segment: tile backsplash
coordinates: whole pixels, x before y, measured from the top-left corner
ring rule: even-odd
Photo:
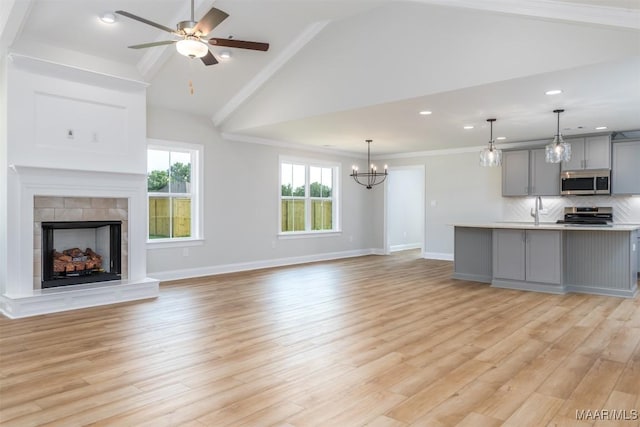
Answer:
[[[559,219],[562,219],[564,214],[564,207],[576,207],[609,206],[613,207],[613,215],[614,223],[625,224],[640,224],[640,197],[634,196],[629,197],[597,196],[570,196],[566,197],[542,197],[543,208],[548,212],[540,215],[540,222],[554,222]],[[503,198],[503,221],[528,221],[533,220],[529,213],[534,206],[534,197],[514,197],[512,198]]]

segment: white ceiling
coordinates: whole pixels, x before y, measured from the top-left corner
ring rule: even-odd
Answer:
[[[170,27],[190,17],[189,0],[1,0],[0,5],[0,49],[150,82],[147,104],[205,115],[232,140],[275,141],[359,153],[364,149],[364,139],[374,139],[373,153],[387,155],[438,149],[473,147],[485,143],[489,137],[486,119],[495,116],[494,136],[506,136],[504,143],[551,137],[555,130],[554,108],[566,109],[560,121],[566,135],[593,132],[596,126],[607,126],[611,130],[640,129],[640,0],[217,0],[196,0],[196,19],[214,6],[230,14],[209,36],[269,42],[269,52],[230,49],[234,57],[209,67],[179,55],[172,46],[137,50],[127,49],[128,45],[173,38],[168,33],[120,16],[114,25],[102,24],[97,17],[100,13],[121,9]],[[546,96],[545,90],[562,88],[562,95]],[[424,117],[417,113],[427,108],[434,114]],[[210,48],[219,59],[221,48]],[[461,128],[468,124],[476,126],[471,131]]]

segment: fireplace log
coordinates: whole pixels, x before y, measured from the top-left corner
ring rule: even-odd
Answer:
[[[98,254],[90,248],[86,248],[84,252],[77,248],[73,248],[62,251],[62,253],[58,252],[54,249],[53,254],[53,269],[55,273],[69,273],[102,268],[102,256]]]

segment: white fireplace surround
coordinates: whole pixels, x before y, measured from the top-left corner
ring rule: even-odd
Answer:
[[[7,234],[8,261],[7,282],[3,293],[0,297],[0,309],[7,317],[16,318],[126,301],[158,297],[160,281],[146,277],[146,174],[60,169],[10,165],[8,176],[8,223],[12,224]],[[127,198],[128,204],[128,262],[129,270],[127,279],[46,289],[34,289],[33,280],[34,240],[34,196]]]

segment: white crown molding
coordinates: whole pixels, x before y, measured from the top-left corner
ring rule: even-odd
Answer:
[[[454,7],[458,7],[520,15],[556,20],[579,22],[640,30],[640,11],[634,9],[572,3],[552,0],[425,0],[412,0],[418,2]]]
[[[253,94],[283,66],[323,29],[330,21],[326,20],[316,22],[310,25],[295,39],[271,62],[253,78],[212,117],[213,125],[218,127],[243,103]]]
[[[142,90],[149,86],[147,82],[131,79],[74,66],[16,53],[13,52],[8,55],[9,60],[17,67],[39,74],[44,74],[70,80],[81,83],[86,83],[108,88],[113,88],[121,90]]]
[[[234,141],[247,143],[264,145],[295,150],[302,151],[315,152],[336,155],[367,159],[360,153],[355,153],[347,151],[342,151],[334,149],[313,146],[263,138],[223,132],[221,135],[223,139],[230,141]]]

